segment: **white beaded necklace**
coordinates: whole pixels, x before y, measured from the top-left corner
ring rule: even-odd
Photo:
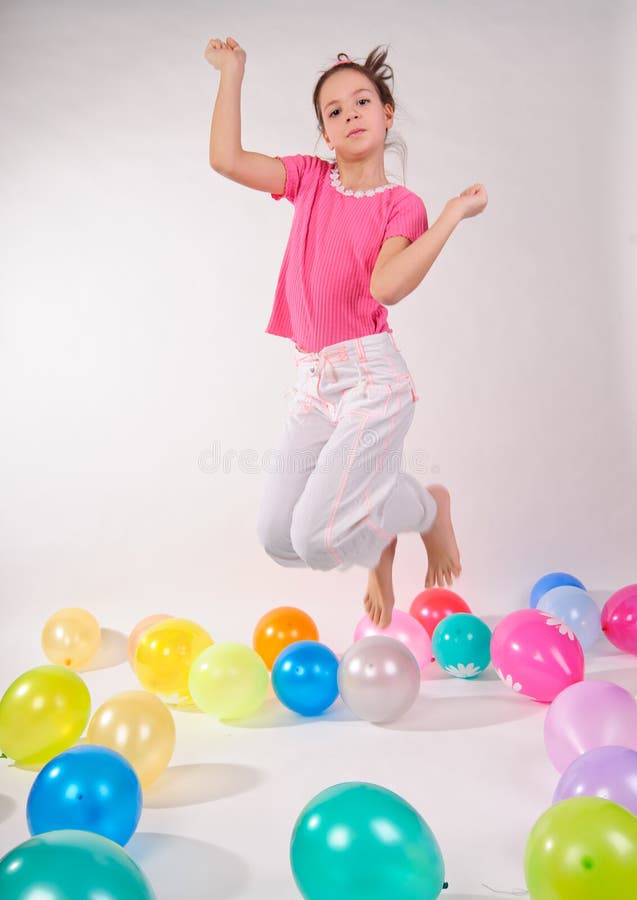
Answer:
[[[345,189],[340,180],[337,164],[333,163],[330,169],[330,177],[332,186],[344,195],[358,197],[371,196],[396,187],[400,185],[392,183],[385,184],[372,189],[364,190],[359,190]]]

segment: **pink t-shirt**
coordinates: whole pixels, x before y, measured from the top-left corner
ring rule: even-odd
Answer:
[[[339,181],[336,165],[315,156],[299,154],[279,157],[286,169],[285,194],[270,194],[276,201],[284,197],[295,206],[291,229],[277,284],[273,308],[266,332],[292,339],[304,350],[316,352],[331,344],[384,331],[391,331],[387,323],[387,307],[374,299],[370,291],[371,274],[384,240],[399,234],[414,241],[429,228],[423,199],[403,186],[395,184],[371,191],[344,193]]]

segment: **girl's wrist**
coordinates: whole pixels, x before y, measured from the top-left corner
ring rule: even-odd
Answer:
[[[455,227],[464,217],[464,205],[460,197],[454,197],[447,202],[443,211],[444,216],[452,220]]]

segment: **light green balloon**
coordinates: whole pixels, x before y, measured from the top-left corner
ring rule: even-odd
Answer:
[[[92,898],[104,900],[155,900],[155,894],[145,875],[123,848],[107,838],[94,833],[77,830],[59,830],[38,835],[20,844],[0,859],[0,898],[21,900],[85,900]]]
[[[195,703],[202,711],[213,715],[220,719],[240,719],[251,715],[262,705],[267,693],[269,681],[268,669],[260,656],[251,648],[244,644],[227,642],[215,644],[204,649],[192,664],[189,675],[189,691]]]
[[[525,853],[525,876],[531,900],[633,900],[637,895],[637,817],[625,808],[601,797],[576,797],[561,801],[547,809],[535,824],[528,838]]]

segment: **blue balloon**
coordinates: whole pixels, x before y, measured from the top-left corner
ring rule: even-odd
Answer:
[[[78,830],[96,833],[124,846],[132,836],[140,818],[142,807],[142,791],[138,777],[132,767],[122,755],[108,748],[95,745],[81,745],[72,748],[51,759],[38,774],[31,788],[27,802],[27,821],[30,833],[36,835],[59,830]]]
[[[536,582],[531,591],[529,604],[531,608],[537,608],[539,600],[547,591],[559,586],[565,585],[569,585],[577,587],[585,591],[585,586],[581,581],[571,574],[562,572],[553,572],[545,575]]]
[[[575,586],[563,585],[547,591],[541,598],[536,609],[549,613],[566,624],[573,632],[579,641],[583,650],[587,650],[601,635],[601,611],[591,596],[585,591]]]
[[[289,645],[277,656],[272,669],[272,686],[279,700],[287,707],[303,716],[312,716],[321,714],[335,701],[339,693],[337,681],[338,659],[331,649],[317,641],[306,640],[295,642]]]

